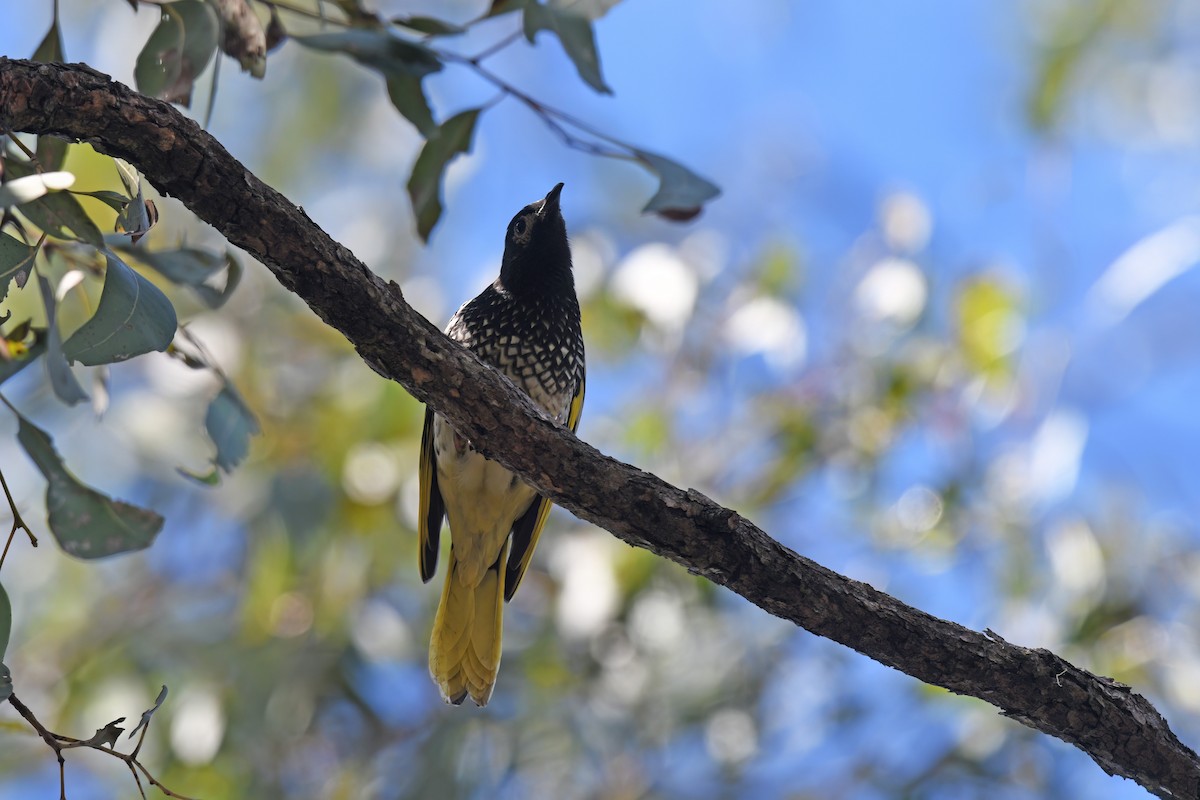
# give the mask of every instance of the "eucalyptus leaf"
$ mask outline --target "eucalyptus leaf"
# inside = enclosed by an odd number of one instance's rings
[[[474,131],[480,109],[473,109],[460,113],[443,123],[426,142],[416,160],[407,186],[417,223],[419,235],[426,241],[441,215],[442,207],[440,196],[442,177],[446,166],[457,154],[469,152]]]
[[[232,385],[227,382],[210,404],[205,417],[206,431],[216,447],[215,465],[226,472],[232,471],[248,454],[250,437],[260,432],[259,422]],[[200,476],[191,476],[197,479],[204,481]]]
[[[69,172],[57,171],[59,172],[37,173],[14,179],[0,186],[0,209],[30,203],[52,192],[67,189],[75,182],[75,176]]]
[[[18,441],[48,481],[46,500],[49,527],[64,551],[79,558],[92,559],[145,548],[150,545],[163,526],[163,518],[152,511],[115,500],[81,483],[67,470],[48,435],[23,417],[18,414]]]
[[[153,251],[130,248],[118,248],[122,252],[149,266],[174,283],[192,288],[207,306],[218,309],[228,299],[240,281],[243,269],[231,250],[222,255],[194,248],[184,248],[168,251]],[[223,270],[226,272],[225,285],[220,289],[214,287],[208,282]]]
[[[0,300],[5,299],[11,281],[15,278],[19,280],[22,274],[27,275],[33,264],[37,251],[35,247],[26,244],[15,238],[0,232]]]
[[[656,193],[642,209],[643,213],[653,212],[673,221],[687,221],[698,215],[704,204],[721,194],[718,186],[671,159],[649,152],[639,150],[634,153],[640,162],[659,177],[660,184]]]
[[[436,129],[436,124],[424,93],[420,77],[405,75],[395,75],[387,78],[386,84],[389,97],[394,107],[426,138],[430,137]]]
[[[148,352],[165,350],[173,338],[177,327],[176,312],[167,297],[149,281],[126,265],[110,251],[105,251],[107,265],[103,290],[95,314],[68,339],[64,346],[64,353],[70,359],[91,366],[122,361]]]
[[[378,71],[386,77],[405,76],[420,78],[442,69],[442,62],[430,49],[418,43],[401,38],[383,29],[367,29],[355,28],[341,31],[291,37],[296,41],[311,49],[348,55],[363,65]]]
[[[555,34],[583,80],[596,91],[605,94],[611,94],[613,90],[603,81],[597,49],[590,19],[570,6],[537,3],[533,0],[528,0],[524,6],[523,27],[526,38],[532,43],[539,31],[548,30]]]
[[[57,8],[50,29],[32,55],[32,61],[44,63],[66,63],[58,17]],[[58,170],[64,161],[68,144],[65,140],[52,136],[44,135],[38,137],[36,147],[37,160],[43,170],[50,171]]]
[[[466,32],[467,28],[428,16],[413,15],[396,17],[391,20],[393,24],[431,36],[453,36],[460,35]]]
[[[154,713],[159,709],[166,698],[168,693],[168,689],[166,685],[162,685],[161,689],[153,706],[149,709],[144,711],[139,722],[129,734],[130,740],[142,728],[148,725]]]
[[[53,391],[60,400],[68,405],[73,405],[88,398],[72,372],[64,353],[61,335],[57,325],[57,311],[55,295],[47,279],[39,273],[38,284],[47,316],[46,355],[45,362]]]
[[[7,646],[10,638],[12,617],[11,612],[11,604],[2,583],[0,586],[0,661],[4,658]]]
[[[121,193],[109,190],[85,191],[74,190],[71,193],[75,195],[86,196],[99,200],[111,208],[119,214],[123,212],[128,204],[130,203],[130,199]]]
[[[8,667],[0,662],[0,702],[6,701],[12,693],[13,687],[11,673]]]
[[[216,50],[218,40],[219,20],[213,8],[201,0],[177,0],[161,7],[160,22],[137,58],[135,69],[135,80],[139,91],[153,97],[190,106],[194,80],[204,71]]]
[[[98,248],[103,246],[103,237],[99,230],[75,197],[66,192],[53,192],[17,207],[21,214],[48,235],[59,239],[83,241]],[[3,161],[6,174],[9,180],[37,175],[35,167],[31,162],[6,157]]]

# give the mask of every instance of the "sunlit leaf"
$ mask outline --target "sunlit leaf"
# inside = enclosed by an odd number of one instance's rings
[[[95,314],[68,339],[64,346],[64,353],[70,359],[91,366],[122,361],[148,352],[165,350],[174,336],[177,326],[177,317],[173,306],[164,294],[148,280],[127,266],[110,252],[106,252],[107,265],[104,286]]]
[[[453,36],[465,33],[467,29],[465,27],[427,16],[413,15],[415,16],[402,16],[396,17],[391,20],[393,24],[432,36]]]
[[[0,301],[6,298],[10,282],[14,279],[21,280],[22,275],[27,276],[36,255],[36,248],[26,244],[6,234],[0,233]]]
[[[46,365],[52,388],[56,396],[66,404],[73,405],[88,398],[72,372],[65,356],[60,332],[57,325],[57,306],[54,293],[47,279],[39,273],[38,284],[47,316],[46,355]]]
[[[162,685],[161,689],[153,706],[149,709],[144,711],[139,722],[129,734],[130,739],[143,727],[148,725],[153,714],[159,709],[166,698],[168,693],[168,689],[166,685]]]
[[[113,161],[124,186],[127,195],[131,200],[119,211],[115,226],[117,231],[129,234],[135,244],[157,221],[157,214],[150,214],[154,206],[145,200],[140,173],[130,163],[115,157]]]
[[[11,180],[0,186],[0,209],[27,204],[52,192],[67,189],[74,183],[75,177],[71,172],[58,172],[38,173]]]
[[[1017,338],[1023,328],[1018,297],[1012,288],[996,277],[984,275],[972,279],[961,286],[955,301],[960,342],[963,355],[969,366],[988,377],[1005,377],[1011,368],[1010,357],[1019,342]]]
[[[9,349],[8,357],[0,360],[0,385],[4,382],[18,373],[47,351],[47,337],[44,331],[35,331],[35,340],[33,344],[26,346],[22,345],[22,352],[18,354],[12,354],[13,342],[6,340],[0,344]]]
[[[447,165],[457,154],[469,152],[475,126],[480,110],[473,109],[458,114],[442,124],[424,145],[414,165],[408,184],[408,189],[421,238],[426,241],[443,211],[440,197],[442,176]]]
[[[203,72],[216,50],[219,25],[215,10],[202,0],[179,0],[161,7],[161,20],[137,58],[134,75],[138,90],[147,95],[172,102],[190,105],[194,80]]]
[[[532,43],[540,30],[549,30],[555,34],[583,80],[596,91],[606,94],[613,93],[602,78],[599,58],[591,23],[588,17],[576,11],[571,5],[544,4],[529,0],[524,7],[523,25],[526,38]]]
[[[152,511],[113,499],[81,483],[66,469],[49,436],[22,416],[18,416],[18,440],[48,482],[46,501],[49,527],[64,551],[79,558],[92,559],[145,548],[152,542],[163,526],[163,518]]]
[[[20,206],[17,210],[31,222],[52,237],[68,240],[80,240],[99,248],[103,246],[103,236],[75,197],[66,192],[52,192]],[[16,179],[34,176],[36,172],[35,166],[30,162],[7,158],[3,160],[7,178]]]
[[[635,154],[639,161],[659,177],[660,184],[656,193],[643,208],[643,213],[653,212],[673,221],[687,221],[698,215],[704,204],[720,194],[720,188],[675,161],[650,152],[638,150]]]
[[[205,417],[206,431],[216,447],[214,462],[219,468],[227,472],[232,471],[248,454],[250,437],[259,433],[260,429],[257,419],[231,385],[226,383],[210,404]]]

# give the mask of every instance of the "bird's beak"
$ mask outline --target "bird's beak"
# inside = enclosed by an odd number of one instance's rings
[[[554,187],[550,191],[545,197],[538,212],[539,217],[543,218],[559,213],[559,202],[560,194],[564,184],[560,182]]]

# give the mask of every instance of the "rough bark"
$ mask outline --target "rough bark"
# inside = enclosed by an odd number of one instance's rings
[[[1200,758],[1179,741],[1155,707],[1128,687],[1078,668],[1051,652],[1012,645],[990,631],[980,632],[931,616],[865,584],[834,573],[779,544],[746,519],[692,489],[682,489],[603,454],[551,422],[509,382],[448,339],[409,306],[394,283],[385,283],[317,226],[299,208],[251,174],[212,137],[169,105],[147,98],[85,66],[36,63],[0,58],[0,127],[7,131],[47,134],[89,143],[99,151],[131,161],[162,192],[176,198],[271,270],[285,288],[301,297],[324,321],[344,334],[368,364],[447,416],[488,455],[518,473],[559,504],[630,543],[670,559],[739,594],[769,612],[925,682],[987,701],[1010,717],[1081,748],[1107,772],[1130,778],[1160,797],[1200,797]]]

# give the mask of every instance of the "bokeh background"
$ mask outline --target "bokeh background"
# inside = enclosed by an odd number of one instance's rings
[[[1156,704],[1186,743],[1200,744],[1200,469],[1200,274],[1200,1],[995,0],[969,3],[625,0],[594,24],[610,98],[586,88],[552,36],[514,43],[487,63],[514,84],[628,142],[678,159],[722,186],[724,195],[688,225],[638,215],[655,182],[635,166],[570,150],[526,108],[507,98],[484,113],[471,153],[448,170],[445,215],[427,247],[417,243],[404,185],[421,139],[390,105],[379,78],[348,61],[285,44],[258,83],[224,61],[210,130],[252,170],[286,194],[438,324],[495,276],[510,215],[561,179],[589,350],[589,398],[579,433],[602,450],[732,505],[793,549],[935,614],[1039,648],[1132,685]],[[165,513],[167,526],[149,551],[88,564],[62,554],[44,527],[42,479],[14,443],[15,420],[0,413],[0,464],[45,547],[16,542],[3,574],[16,617],[7,659],[20,695],[53,730],[83,737],[120,715],[135,719],[166,683],[171,695],[153,721],[144,760],[171,789],[202,798],[1132,798],[1146,795],[1068,746],[770,617],[739,598],[556,510],[530,574],[507,611],[504,668],[489,708],[444,708],[425,670],[427,636],[438,591],[419,582],[414,557],[420,405],[364,366],[345,343],[253,263],[230,305],[214,313],[177,291],[181,316],[242,392],[263,425],[247,463],[211,490],[177,476],[176,466],[202,471],[211,454],[202,419],[217,379],[155,354],[112,369],[108,412],[58,406],[39,368],[6,383],[5,396],[48,430],[81,479]],[[159,12],[118,1],[62,0],[66,54],[127,82]],[[54,756],[9,709],[0,713],[0,797],[56,797]],[[133,796],[132,779],[115,759],[71,751],[66,768],[71,800]],[[492,87],[454,66],[426,81],[438,119],[497,98]],[[0,54],[30,55],[52,19],[47,2],[6,5]],[[164,199],[154,241],[223,248],[219,236]],[[459,22],[480,14],[484,2],[378,2],[384,14],[426,12]],[[67,161],[85,189],[115,188],[111,165],[78,146]],[[473,53],[517,29],[510,14],[443,46]]]

